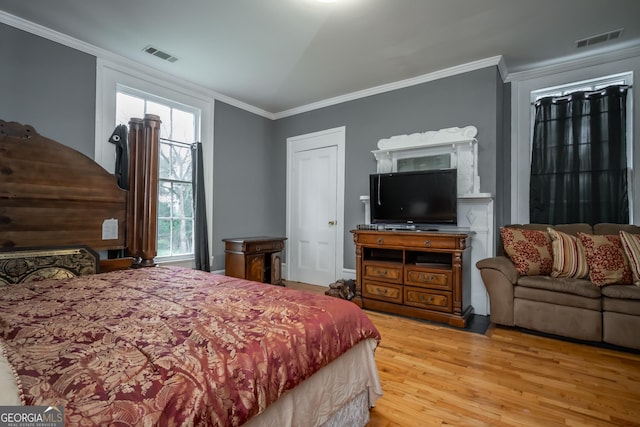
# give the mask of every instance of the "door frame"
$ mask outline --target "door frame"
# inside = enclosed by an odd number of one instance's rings
[[[333,128],[287,138],[286,194],[286,235],[292,240],[292,226],[291,222],[292,212],[292,173],[291,168],[293,164],[293,157],[295,152],[315,149],[333,146],[337,146],[336,183],[336,228],[335,275],[335,281],[343,274],[344,256],[344,208],[345,186],[345,156],[346,126]],[[337,145],[323,143],[319,143],[312,139],[331,134],[338,134]],[[286,267],[287,279],[291,279],[291,251],[286,250]]]

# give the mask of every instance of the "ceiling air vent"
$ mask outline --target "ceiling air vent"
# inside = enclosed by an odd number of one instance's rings
[[[172,63],[176,62],[179,59],[165,52],[151,46],[147,46],[142,50],[145,52],[155,56]]]
[[[613,31],[593,36],[576,41],[576,47],[579,48],[590,46],[599,43],[605,42],[616,39],[620,37],[623,31],[622,28]]]

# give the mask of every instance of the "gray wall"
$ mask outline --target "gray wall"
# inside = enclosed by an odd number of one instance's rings
[[[282,176],[286,174],[286,170],[274,165],[281,164],[276,157],[281,154],[273,148],[273,121],[218,101],[215,104],[213,175],[214,173],[213,200],[213,247],[210,252],[214,257],[213,270],[224,269],[224,251],[223,238],[257,236],[285,236],[284,216],[285,212],[284,205],[279,206],[279,196],[285,192]]]
[[[501,78],[499,78],[498,87],[502,89],[502,98],[498,100],[498,104],[496,108],[498,112],[498,124],[502,126],[498,130],[500,136],[499,142],[496,146],[496,190],[495,194],[498,195],[498,200],[494,210],[496,226],[495,228],[497,234],[498,227],[504,225],[511,223],[511,183],[512,179],[511,158],[511,83],[503,84]],[[498,239],[495,239],[495,245]]]
[[[90,55],[0,23],[0,120],[13,121],[31,125],[42,135],[63,143],[94,159],[95,141],[96,58]]]
[[[510,118],[503,115],[504,99],[504,89],[496,66],[483,69],[324,108],[278,120],[275,124],[274,151],[277,151],[273,186],[280,193],[272,195],[278,202],[281,231],[285,231],[286,138],[340,126],[346,126],[346,146],[344,267],[355,269],[355,250],[349,230],[364,221],[364,207],[358,196],[368,194],[368,175],[376,172],[376,163],[371,151],[377,148],[377,140],[400,134],[407,134],[457,126],[475,125],[478,129],[479,151],[479,168],[481,180],[481,191],[497,194],[497,152],[505,147],[503,121]],[[499,205],[504,203],[504,194],[498,194],[497,201]],[[506,170],[502,168],[500,180],[511,179],[505,175]],[[504,191],[502,184],[499,191]]]

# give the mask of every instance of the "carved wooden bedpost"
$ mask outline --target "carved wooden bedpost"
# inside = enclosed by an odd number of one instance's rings
[[[140,163],[138,159],[143,158],[142,148],[143,132],[143,123],[141,119],[133,118],[129,122],[129,133],[128,137],[129,149],[129,190],[127,208],[127,228],[126,245],[128,253],[133,259],[132,266],[139,266],[141,253],[140,248],[141,236],[140,227],[142,225],[138,219],[142,208],[138,206],[138,202],[142,200],[138,195],[143,193],[142,182],[138,177]]]
[[[160,119],[158,115],[146,114],[144,120],[134,118],[129,122],[130,176],[130,182],[127,247],[130,255],[134,258],[134,266],[141,267],[155,266],[154,258],[157,254],[157,211],[158,189],[158,160]]]

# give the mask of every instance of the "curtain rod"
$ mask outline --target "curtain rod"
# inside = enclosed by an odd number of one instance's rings
[[[633,87],[632,83],[628,85],[620,85],[622,86],[626,86],[627,90],[631,90]],[[576,93],[574,92],[563,95],[558,96],[558,98],[569,96],[573,93]],[[583,91],[584,92],[597,92],[602,89],[597,89],[599,90]],[[538,100],[530,102],[530,105],[534,106],[536,102]],[[546,98],[546,96],[538,99]],[[579,92],[581,91],[577,91],[575,92]],[[606,88],[601,88],[604,89]]]

